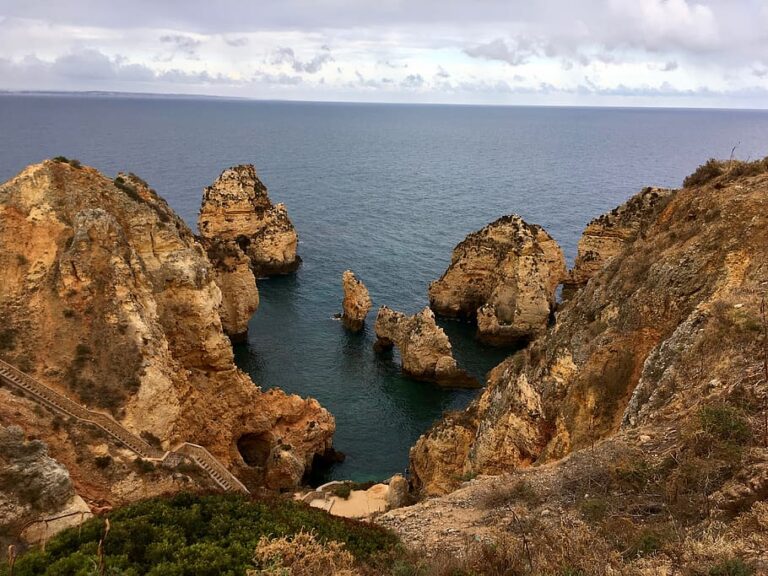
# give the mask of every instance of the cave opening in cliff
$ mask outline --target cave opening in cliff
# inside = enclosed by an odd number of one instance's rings
[[[246,464],[252,467],[265,467],[271,451],[272,443],[272,439],[270,433],[245,433],[237,441],[237,447],[240,454]]]

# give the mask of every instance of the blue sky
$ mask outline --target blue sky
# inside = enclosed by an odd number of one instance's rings
[[[355,0],[222,0],[214,3],[201,0],[70,1],[0,0],[0,90],[97,90],[218,95],[270,99],[487,104],[700,106],[768,108],[768,0],[547,0],[520,2],[509,0]]]

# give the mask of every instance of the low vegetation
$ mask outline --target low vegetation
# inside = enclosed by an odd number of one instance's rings
[[[717,183],[724,184],[733,180],[739,177],[749,176],[753,176],[768,172],[768,157],[762,159],[753,161],[745,161],[735,160],[723,161],[712,158],[702,165],[698,167],[696,171],[684,179],[683,186],[687,188],[699,186],[706,184],[719,178],[724,177]]]
[[[73,167],[79,169],[83,167],[80,161],[76,159],[70,159],[64,156],[57,156],[52,159],[54,162],[68,164]]]
[[[268,544],[268,539],[289,539],[311,530],[313,544],[336,542],[329,550],[344,550],[357,566],[370,570],[379,562],[378,558],[395,554],[399,546],[397,536],[380,528],[334,517],[305,505],[284,499],[259,500],[237,495],[203,495],[179,494],[172,497],[147,500],[118,510],[109,516],[109,531],[104,518],[93,519],[76,528],[64,531],[48,542],[44,550],[33,550],[21,556],[16,563],[13,576],[55,576],[96,574],[169,576],[178,575],[200,576],[241,575],[260,566],[271,565],[274,570],[264,574],[291,574],[304,572],[277,571],[285,546]],[[7,575],[7,569],[0,569],[0,574]],[[299,537],[302,542],[308,539],[305,535]]]

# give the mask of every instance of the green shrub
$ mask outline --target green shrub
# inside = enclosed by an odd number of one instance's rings
[[[723,165],[724,163],[713,158],[710,158],[705,164],[701,165],[691,174],[684,179],[683,186],[686,188],[703,185],[723,174]]]
[[[145,460],[141,457],[137,457],[134,461],[134,466],[137,471],[142,474],[150,473],[155,471],[155,465],[151,461]]]
[[[97,467],[101,469],[104,469],[108,467],[112,464],[112,457],[109,455],[99,456],[95,457],[94,462]]]
[[[711,567],[708,572],[708,576],[752,576],[755,572],[741,560],[734,558],[725,560]]]
[[[51,159],[58,163],[63,163],[68,164],[73,167],[79,169],[83,166],[80,161],[76,159],[70,159],[64,156],[57,156]]]
[[[11,328],[0,328],[0,350],[11,350],[15,347],[16,335],[16,331]]]
[[[736,408],[727,404],[714,404],[702,408],[699,412],[699,419],[702,430],[708,434],[723,442],[741,445],[745,444],[751,439],[752,433],[749,423],[741,412]]]
[[[111,527],[104,546],[106,573],[161,576],[174,575],[216,576],[220,575],[243,576],[248,568],[252,568],[254,552],[262,536],[277,538],[294,535],[303,530],[312,530],[320,542],[336,541],[342,543],[358,562],[371,562],[380,555],[394,554],[398,547],[398,540],[394,534],[382,528],[350,520],[334,517],[300,503],[282,499],[262,500],[231,494],[204,495],[178,494],[172,497],[147,500],[115,511],[109,516]],[[104,533],[104,518],[95,518],[84,523],[81,528],[66,530],[47,542],[45,550],[30,551],[20,557],[15,565],[14,576],[55,576],[93,573],[98,544]],[[1,567],[0,574],[8,573]]]
[[[335,485],[330,488],[330,492],[334,495],[340,498],[345,499],[349,498],[352,490],[352,486],[346,482],[342,484]]]

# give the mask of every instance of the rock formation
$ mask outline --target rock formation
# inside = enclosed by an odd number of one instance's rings
[[[351,331],[356,332],[360,331],[364,324],[365,319],[372,306],[372,302],[368,291],[365,285],[358,279],[352,271],[346,270],[342,276],[342,284],[344,293],[343,304],[343,311],[341,319],[345,327]]]
[[[448,316],[477,318],[478,336],[489,343],[502,345],[537,336],[545,331],[555,305],[555,290],[566,274],[565,259],[557,243],[539,226],[528,224],[517,215],[503,217],[466,237],[453,251],[451,263],[441,278],[429,286],[430,305],[435,312]]]
[[[41,511],[45,511],[48,516],[61,516],[53,530],[59,530],[77,524],[92,516],[84,501],[76,494],[66,468],[48,456],[45,444],[38,440],[27,440],[22,429],[16,426],[5,428],[0,425],[0,544],[4,548],[15,541],[15,537],[22,535],[27,543],[37,543],[45,534],[40,532],[43,527],[30,524],[39,518]]]
[[[48,160],[28,168],[0,187],[0,318],[0,357],[52,388],[93,409],[109,412],[125,427],[169,450],[185,440],[204,446],[248,485],[279,489],[298,483],[315,456],[329,450],[335,426],[333,417],[315,401],[273,390],[264,393],[234,365],[232,348],[222,329],[221,291],[216,282],[217,275],[204,250],[185,223],[141,179],[125,174],[111,181],[94,169]],[[32,429],[48,446],[50,455],[68,469],[76,491],[88,499],[117,504],[161,492],[181,489],[180,478],[139,473],[131,466],[136,455],[37,406],[31,399],[18,398],[4,388],[0,389],[0,421]],[[282,462],[270,457],[276,447],[291,454],[297,463],[286,473]],[[94,464],[97,456],[112,463],[102,468]]]
[[[204,190],[198,225],[201,236],[207,240],[226,240],[236,242],[249,259],[255,276],[260,277],[290,273],[297,269],[301,261],[297,253],[298,237],[283,204],[273,205],[267,193],[267,189],[258,177],[253,165],[240,165],[225,170],[212,185]]]
[[[259,295],[255,278],[251,268],[251,261],[234,241],[219,239],[202,240],[208,256],[213,266],[214,280],[221,292],[222,297],[219,313],[224,331],[234,343],[246,341],[249,321],[258,308],[259,302]]]
[[[409,486],[407,480],[400,474],[396,474],[390,478],[388,485],[387,498],[387,509],[391,510],[402,507],[408,503],[409,499]]]
[[[602,267],[588,273],[584,256],[575,277],[593,275],[558,314],[557,326],[494,369],[482,394],[463,414],[448,416],[420,439],[411,451],[412,483],[425,494],[445,493],[455,487],[459,477],[476,474],[498,474],[520,467],[552,461],[610,436],[649,426],[655,435],[668,421],[683,429],[682,420],[695,418],[702,406],[765,393],[756,389],[756,377],[745,379],[745,374],[761,374],[763,323],[759,305],[768,285],[768,173],[751,165],[741,174],[757,174],[732,181],[721,179],[673,192],[645,190],[610,217],[603,218],[603,229],[619,228],[627,246]],[[639,225],[626,223],[637,220],[626,216],[632,206],[651,207]],[[588,239],[581,245],[597,247],[598,242]],[[595,252],[603,259],[610,251],[600,249]],[[613,240],[600,245],[617,247]]]
[[[623,204],[591,221],[587,226],[579,240],[577,257],[575,265],[563,282],[563,296],[568,298],[581,287],[613,258],[636,239],[652,221],[665,204],[674,191],[669,189],[653,188],[649,186]]]
[[[446,333],[436,324],[433,312],[427,307],[413,316],[407,316],[382,305],[377,315],[375,329],[377,340],[374,347],[378,350],[385,350],[396,346],[400,352],[403,373],[415,379],[432,382],[445,387],[475,388],[480,386],[476,380],[458,366],[452,354],[452,348]]]

